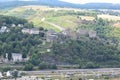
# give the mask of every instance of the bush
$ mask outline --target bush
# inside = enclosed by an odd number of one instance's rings
[[[51,66],[50,64],[50,69],[57,69],[57,65],[53,64]]]
[[[25,71],[32,71],[34,67],[32,64],[26,64],[24,68]]]
[[[1,69],[3,70],[1,71],[6,72],[12,69],[11,67],[5,67]]]
[[[89,69],[95,68],[99,68],[99,66],[92,62],[88,62],[85,67],[86,68],[91,68]]]
[[[57,69],[57,66],[54,64],[41,63],[40,65],[39,63],[39,69],[43,69],[41,70],[46,69]]]
[[[46,63],[40,63],[39,65],[39,69],[44,70],[42,69],[47,69],[48,67]]]

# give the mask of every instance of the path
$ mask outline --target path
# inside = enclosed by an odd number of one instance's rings
[[[41,20],[41,22],[44,22],[48,24],[57,28],[61,31],[66,30],[64,28],[54,23],[47,21],[46,20],[44,16]]]
[[[65,30],[64,28],[58,25],[51,22],[46,21],[44,22],[55,27],[62,31]]]

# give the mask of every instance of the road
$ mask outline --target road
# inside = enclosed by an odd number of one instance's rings
[[[96,73],[100,74],[104,73],[105,74],[112,74],[110,73],[115,74],[120,74],[120,68],[103,68],[99,69],[77,69],[63,70],[47,70],[33,71],[22,71],[23,73],[30,74],[35,74],[33,75],[42,74],[49,74],[54,73],[58,74],[63,73],[79,73],[80,74],[85,73],[83,74],[91,73],[96,74]]]

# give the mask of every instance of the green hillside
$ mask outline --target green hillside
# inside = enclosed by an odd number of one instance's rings
[[[4,14],[5,16],[0,16],[0,28],[3,26],[7,26],[10,30],[10,32],[1,33],[0,36],[0,55],[5,57],[5,53],[7,53],[11,54],[12,52],[19,53],[20,53],[26,56],[29,55],[30,59],[27,63],[28,65],[31,64],[41,69],[52,68],[56,68],[56,65],[67,65],[65,64],[72,65],[79,65],[79,68],[91,68],[120,67],[119,60],[120,62],[120,26],[119,28],[120,21],[119,12],[116,16],[116,12],[112,11],[107,13],[112,13],[111,15],[105,14],[106,12],[105,11],[87,10],[82,10],[70,8],[55,8],[44,6],[21,6],[23,7],[12,8],[0,10],[0,14]],[[22,29],[27,28],[34,28],[34,27],[41,31],[40,33],[36,35],[32,34],[25,34],[21,32]],[[49,29],[52,29],[58,32],[51,36],[56,36],[57,38],[50,42],[47,42],[47,39],[45,35]],[[11,23],[16,25],[21,24],[24,26],[22,27],[11,27]],[[90,37],[89,31],[90,32],[92,31],[96,33],[95,37]],[[81,36],[82,33],[79,34],[79,30],[84,31],[82,32],[86,34]],[[17,16],[15,17],[10,17],[12,16]],[[25,18],[26,19],[21,19],[21,18]],[[93,32],[92,35],[94,35]]]
[[[1,32],[0,37],[0,55],[5,57],[5,55],[7,52],[10,56],[13,52],[17,53],[21,53],[24,57],[28,55],[30,58],[30,59],[27,63],[31,64],[35,66],[39,66],[41,70],[42,68],[43,70],[42,66],[46,66],[43,68],[56,68],[52,66],[66,64],[71,65],[75,65],[75,64],[79,65],[79,68],[90,68],[109,67],[119,67],[120,65],[119,63],[120,59],[120,47],[119,43],[120,38],[119,35],[120,33],[118,28],[113,28],[115,27],[110,26],[110,21],[96,18],[95,21],[88,21],[86,20],[80,23],[82,24],[77,28],[78,30],[81,29],[85,30],[88,32],[92,30],[96,31],[97,33],[96,37],[91,38],[89,35],[85,35],[87,34],[81,36],[76,34],[77,35],[72,35],[77,32],[73,30],[69,31],[71,32],[65,36],[65,35],[60,33],[56,35],[56,36],[60,34],[62,35],[56,39],[55,38],[53,42],[47,42],[44,34],[46,34],[46,30],[43,28],[42,27],[38,28],[41,32],[38,34],[24,34],[21,30],[25,28],[31,28],[35,27],[32,24],[32,23],[27,22],[27,20],[9,16],[0,16],[1,19],[0,22],[1,27],[3,25],[7,26],[8,29],[10,29],[10,32]],[[22,24],[23,24],[24,27],[18,27],[20,26],[12,27],[11,28],[11,24],[17,24],[15,25]],[[47,19],[51,21],[51,22],[55,20],[54,18],[52,19]],[[39,24],[42,24],[44,26],[47,24],[42,22]],[[79,38],[74,38],[75,36],[79,36]],[[70,31],[74,31],[73,33]],[[68,15],[66,18],[68,17],[69,19]],[[11,58],[8,59],[11,60]],[[5,23],[7,24],[2,24]]]
[[[55,24],[61,27],[66,28],[70,28],[74,29],[80,24],[77,22],[81,21],[76,17],[79,15],[83,16],[87,16],[88,19],[93,15],[91,14],[95,15],[95,12],[83,10],[76,9],[70,8],[52,8],[45,6],[21,6],[23,7],[12,8],[10,9],[0,10],[1,13],[0,14],[9,15],[19,17],[28,19],[28,21],[32,21],[34,23],[35,27],[43,26],[43,27],[48,29],[51,28],[57,30],[55,31],[59,31],[59,29],[56,29],[56,27],[52,25],[46,23],[45,21],[47,21]],[[44,19],[42,22],[43,17]],[[44,23],[44,27],[43,25]]]

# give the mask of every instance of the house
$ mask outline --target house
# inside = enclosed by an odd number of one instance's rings
[[[33,28],[31,29],[30,30],[30,34],[39,34],[40,31],[38,29],[34,28]]]
[[[39,34],[40,31],[38,29],[34,28],[30,29],[26,28],[23,28],[22,31],[22,33],[27,34]]]
[[[64,36],[64,38],[76,39],[76,33],[70,29],[68,29],[70,28],[66,29],[60,33]]]
[[[84,36],[88,35],[88,30],[83,29],[79,29],[75,32],[80,36]]]
[[[19,27],[23,27],[23,24],[18,24],[17,26]]]
[[[57,40],[58,37],[56,32],[53,30],[51,29],[47,31],[45,35],[46,36],[46,40],[47,42],[51,42],[55,40]]]
[[[9,32],[10,30],[6,27],[8,26],[2,26],[0,30],[0,33]]]
[[[6,26],[2,26],[0,29],[0,33],[2,33],[6,32],[7,28]]]
[[[49,29],[46,33],[46,35],[49,35],[56,34],[56,33],[53,29]]]
[[[15,62],[19,61],[19,62],[23,60],[22,55],[23,54],[16,53],[12,53],[12,61]]]
[[[81,29],[79,29],[76,31],[77,39],[80,39],[82,35],[83,36],[86,36],[90,38],[96,38],[97,36],[97,32],[93,30],[89,31],[90,30]]]
[[[11,27],[16,27],[16,25],[15,24],[11,24]]]
[[[46,37],[46,41],[49,42],[54,42],[52,41],[57,40],[57,36],[55,35],[49,35]]]
[[[97,35],[96,31],[89,31],[89,37],[91,38],[95,38]]]
[[[25,28],[23,28],[22,31],[22,33],[29,33],[30,32],[29,29]]]
[[[73,31],[69,28],[64,30],[61,32],[62,34],[68,36],[72,36]]]
[[[6,57],[3,59],[2,60],[3,64],[4,63],[14,62],[12,63],[17,62],[22,62],[20,61],[24,62],[29,60],[29,57],[25,58],[22,58],[22,54],[18,53],[11,53],[12,57],[12,58],[9,62],[8,57],[8,53],[6,53]]]

